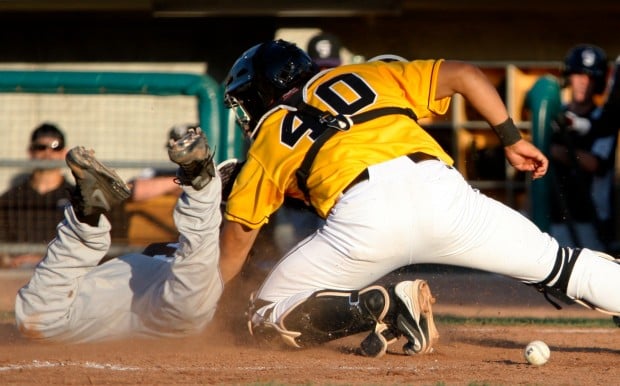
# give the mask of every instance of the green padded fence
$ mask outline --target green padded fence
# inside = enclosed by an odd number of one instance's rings
[[[550,139],[552,132],[551,124],[553,120],[558,114],[561,108],[560,86],[556,77],[550,75],[540,77],[537,81],[526,95],[526,104],[532,112],[532,139],[534,144],[545,154],[549,154]],[[550,198],[549,176],[544,178],[532,181],[531,190],[531,205],[532,220],[544,231],[549,231],[550,225],[550,210],[549,206]]]
[[[241,135],[229,118],[228,113],[223,108],[222,86],[206,75],[175,73],[121,72],[54,71],[19,71],[5,70],[0,72],[0,92],[4,93],[89,94],[125,94],[134,95],[138,94],[159,96],[180,95],[193,96],[197,98],[199,122],[209,139],[216,149],[215,157],[218,162],[233,157],[240,157],[242,153],[242,145]]]

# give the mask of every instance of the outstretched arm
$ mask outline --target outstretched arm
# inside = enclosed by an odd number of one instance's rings
[[[516,128],[510,119],[505,105],[494,86],[486,76],[478,67],[464,62],[454,61],[444,61],[441,65],[437,82],[436,93],[436,99],[452,96],[457,93],[462,95],[488,122],[495,130],[504,145],[506,157],[513,167],[521,171],[528,171],[533,173],[533,178],[539,178],[545,175],[548,167],[548,160],[544,154],[532,144],[521,138]]]
[[[235,277],[241,270],[256,238],[260,229],[249,229],[238,223],[226,220],[224,220],[222,230],[220,236],[220,270],[225,284]]]

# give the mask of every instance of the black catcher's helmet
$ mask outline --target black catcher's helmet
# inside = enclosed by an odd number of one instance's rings
[[[566,78],[569,74],[581,73],[589,75],[594,81],[594,92],[599,94],[604,91],[606,83],[608,68],[608,63],[606,53],[599,47],[587,44],[583,44],[573,47],[565,56],[563,74]]]
[[[281,97],[293,88],[301,86],[309,79],[318,72],[318,68],[306,52],[299,48],[295,44],[282,40],[275,40],[262,43],[254,46],[243,53],[233,65],[225,81],[225,104],[227,108],[234,108],[237,121],[247,136],[252,139],[256,136],[257,123],[264,114],[278,102]]]

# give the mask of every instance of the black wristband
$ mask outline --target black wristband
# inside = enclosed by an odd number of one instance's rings
[[[514,123],[510,117],[505,121],[492,127],[497,136],[504,147],[512,145],[517,142],[522,138],[519,130]]]

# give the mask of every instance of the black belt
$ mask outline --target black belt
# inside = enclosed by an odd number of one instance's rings
[[[407,155],[407,157],[415,163],[417,163],[429,160],[438,160],[437,156],[433,156],[423,152],[416,152]],[[343,191],[343,195],[345,193],[358,183],[365,181],[369,179],[369,174],[368,169],[364,169],[361,173],[352,180]]]
[[[422,152],[416,152],[414,153],[408,154],[407,157],[413,161],[415,163],[417,163],[429,160],[437,160],[439,159],[435,156]]]
[[[352,188],[352,187],[361,182],[366,181],[369,179],[369,174],[368,169],[364,169],[361,173],[352,180],[344,189],[342,193],[344,194],[345,193]]]

